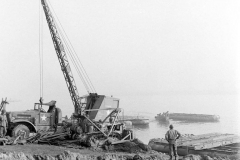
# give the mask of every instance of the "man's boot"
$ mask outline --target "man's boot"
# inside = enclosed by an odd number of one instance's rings
[[[178,156],[175,156],[175,160],[178,160]]]

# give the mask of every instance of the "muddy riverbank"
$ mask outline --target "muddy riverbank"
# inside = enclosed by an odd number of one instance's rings
[[[79,149],[62,147],[49,145],[27,144],[25,145],[12,145],[0,146],[0,159],[13,160],[20,160],[18,159],[25,160],[67,160],[99,160],[103,159],[108,160],[133,160],[137,159],[156,160],[168,160],[169,156],[163,153],[154,151],[142,152],[129,153],[123,152],[109,151],[84,148]],[[223,160],[230,160],[230,157],[214,157],[194,155],[188,155],[184,157],[179,157],[179,159],[186,160],[218,160],[216,159]],[[239,154],[234,157],[231,157],[231,159],[240,159]]]
[[[25,145],[12,145],[0,146],[0,159],[8,159],[35,160],[46,160],[44,159],[52,160],[56,160],[60,159],[65,160],[80,160],[78,159],[85,160],[106,159],[130,159],[128,160],[133,159],[134,156],[138,155],[143,158],[146,159],[168,159],[168,156],[162,153],[154,152],[156,151],[151,151],[143,153],[129,153],[123,152],[107,151],[99,149],[87,148],[83,148],[79,149],[62,147],[50,145],[49,145],[27,144]]]

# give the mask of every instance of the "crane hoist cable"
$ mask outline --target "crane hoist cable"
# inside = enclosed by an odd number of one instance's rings
[[[79,58],[78,59],[75,57],[78,57],[67,35],[62,26],[60,21],[59,20],[50,3],[49,3],[52,9],[54,14],[57,19],[60,26],[56,23],[56,25],[63,40],[68,50],[68,52],[66,52],[70,57],[72,62],[73,62],[75,68],[78,73],[79,76],[83,82],[86,86],[87,90],[93,93],[94,92],[96,93],[95,89],[92,84]],[[61,30],[60,28],[61,25]],[[65,37],[64,35],[65,32]],[[63,33],[62,31],[63,29]],[[75,56],[74,54],[75,52]]]
[[[82,76],[81,72],[77,66],[76,61],[75,63],[74,57],[70,54],[69,55],[71,56],[69,56],[71,60],[72,61],[74,66],[77,71],[77,72],[85,87],[89,94],[91,92],[89,87],[85,80],[84,79],[83,74]],[[62,38],[66,45],[65,46],[68,52],[65,53],[70,53],[70,50],[70,49],[65,40],[66,39],[62,37]],[[60,35],[62,35],[61,31],[60,30]],[[56,25],[58,28],[57,24]]]
[[[96,93],[96,91],[88,75],[81,62],[72,45],[64,29],[61,24],[61,23],[58,18],[50,2],[48,2],[50,5],[52,12],[56,18],[55,24],[58,29],[59,33],[65,44],[65,45],[67,52],[66,52],[69,56],[79,76],[85,87],[88,92]],[[57,24],[59,23],[60,25]]]
[[[40,97],[43,97],[43,19],[41,6],[41,2],[39,0],[39,55],[40,71]]]
[[[91,92],[90,88],[86,81],[85,80],[84,76],[82,75],[80,70],[77,66],[76,62],[70,51],[70,49],[67,43],[66,42],[65,38],[62,36],[62,32],[60,30],[59,33],[62,39],[65,44],[66,49],[65,47],[66,50],[67,48],[67,52],[66,52],[69,56],[77,72],[85,87],[89,94]],[[57,24],[56,23],[57,28],[59,28]]]
[[[60,34],[63,39],[63,41],[64,41],[69,52],[67,52],[70,56],[72,60],[72,62],[76,64],[75,67],[78,72],[78,74],[81,74],[83,78],[84,78],[86,82],[85,82],[88,86],[88,87],[91,91],[92,93],[96,93],[95,89],[90,80],[87,73],[86,72],[76,53],[69,40],[68,40],[70,44],[67,43],[67,41],[64,36],[62,32],[61,31],[60,29]],[[67,39],[69,38],[66,35]],[[57,27],[59,28],[58,24]],[[74,54],[75,52],[75,56]]]

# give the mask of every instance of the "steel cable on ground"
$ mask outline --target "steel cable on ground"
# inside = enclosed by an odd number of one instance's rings
[[[61,23],[58,18],[50,2],[48,3],[50,4],[52,11],[53,9],[53,13],[56,17],[57,21],[56,20],[56,24],[58,20],[58,22],[60,25],[60,27],[59,26],[58,26],[60,33],[61,31],[61,29],[60,28],[61,27],[63,31],[63,33],[61,33],[63,38],[64,37],[67,36],[66,37],[66,38],[68,41],[64,40],[66,45],[68,45],[67,41],[68,42],[69,42],[70,46],[68,46],[69,50],[69,53],[72,54],[72,57],[77,60],[75,61],[81,73],[82,76],[83,74],[83,77],[86,81],[90,87],[92,91],[94,91],[96,93],[95,87],[93,85],[88,75],[81,62],[77,54],[76,53],[76,52],[69,39],[64,29],[61,24]],[[71,53],[75,53],[75,55],[73,54]],[[71,51],[72,49],[73,51],[73,52]],[[64,35],[65,33],[65,36]]]

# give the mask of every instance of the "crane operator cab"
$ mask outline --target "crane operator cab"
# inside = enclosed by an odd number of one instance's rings
[[[105,96],[103,95],[92,94],[81,97],[81,103],[84,109],[83,110],[86,114],[89,119],[90,125],[87,127],[92,127],[92,129],[87,131],[90,135],[92,131],[93,133],[100,132],[106,136],[109,137],[115,138],[119,140],[123,139],[133,139],[134,135],[132,130],[130,130],[126,129],[125,124],[121,122],[118,121],[118,117],[120,112],[121,112],[121,108],[119,108],[119,99],[112,97]]]
[[[81,109],[86,111],[86,114],[88,114],[90,119],[93,120],[93,119],[99,121],[97,120],[102,120],[106,117],[108,116],[112,109],[120,108],[119,107],[119,99],[117,98],[107,96],[103,95],[98,95],[95,93],[90,93],[89,95],[83,96],[81,98]],[[101,110],[103,111],[98,111]]]

